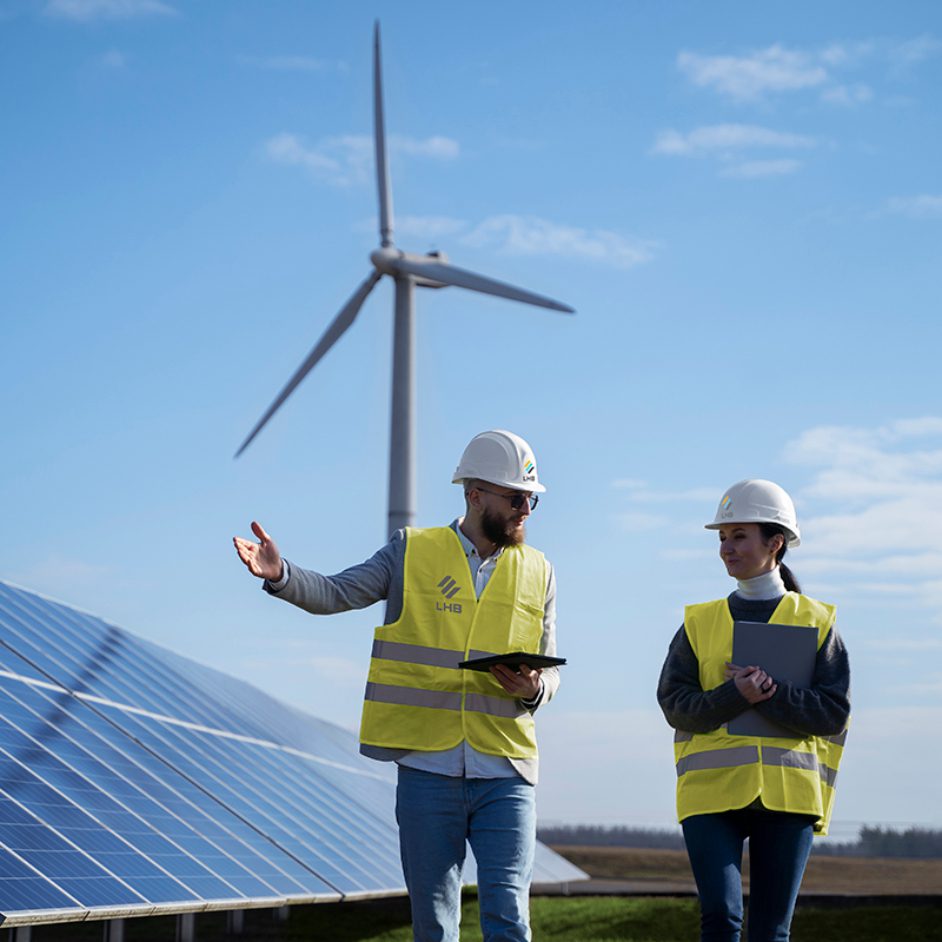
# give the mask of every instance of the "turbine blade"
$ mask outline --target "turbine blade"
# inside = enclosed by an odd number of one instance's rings
[[[381,273],[373,272],[358,288],[324,333],[303,363],[299,367],[239,448],[234,457],[238,458],[283,403],[317,363],[352,324],[367,296],[381,277]]]
[[[392,199],[387,160],[382,82],[380,40],[380,27],[377,19],[374,29],[374,139],[378,190],[380,233],[381,245],[385,247],[393,244],[393,220]]]
[[[416,276],[439,282],[445,285],[454,286],[568,313],[574,313],[574,308],[550,298],[438,261],[426,261],[412,257],[405,257],[395,260],[394,267],[398,270]]]

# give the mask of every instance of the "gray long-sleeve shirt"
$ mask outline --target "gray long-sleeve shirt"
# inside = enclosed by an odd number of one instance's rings
[[[803,689],[781,681],[774,696],[755,707],[764,717],[801,735],[829,736],[839,734],[846,726],[850,711],[849,691],[850,673],[847,651],[836,629],[832,626],[817,653],[811,686]],[[750,705],[731,679],[709,691],[702,690],[699,677],[699,662],[682,625],[671,642],[657,688],[658,702],[669,724],[676,729],[693,733],[711,732],[748,709]],[[768,623],[781,598],[748,601],[734,592],[727,598],[733,621],[739,620]]]
[[[402,610],[406,534],[401,529],[369,559],[331,576],[295,566],[286,561],[284,574],[278,583],[264,583],[266,591],[314,614],[331,614],[366,607],[380,600],[386,600],[384,624],[390,624],[398,619]],[[396,761],[409,766],[442,774],[489,778],[519,775],[532,784],[536,784],[538,773],[538,759],[511,759],[483,754],[464,743],[450,750],[422,753],[364,745],[360,746],[362,754],[384,761]],[[540,654],[556,655],[555,621],[556,615],[556,589],[554,568],[548,564]],[[482,560],[473,545],[461,531],[457,520],[451,523],[468,559],[477,595],[484,589],[501,552]],[[558,667],[543,669],[541,691],[533,701],[521,701],[531,712],[554,696],[559,684]]]

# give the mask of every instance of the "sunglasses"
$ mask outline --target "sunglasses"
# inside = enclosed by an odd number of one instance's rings
[[[525,503],[528,503],[531,511],[536,508],[539,501],[539,496],[535,494],[529,494],[521,492],[516,492],[512,494],[504,494],[478,486],[474,489],[500,497],[508,501],[512,510],[519,510],[523,508]]]

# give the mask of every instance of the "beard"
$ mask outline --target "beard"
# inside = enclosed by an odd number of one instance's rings
[[[514,546],[524,543],[525,538],[525,530],[523,526],[518,527],[513,523],[500,516],[484,509],[481,520],[481,527],[485,536],[498,548]]]

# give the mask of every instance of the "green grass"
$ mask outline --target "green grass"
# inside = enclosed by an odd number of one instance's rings
[[[695,942],[699,938],[697,901],[666,898],[577,897],[537,897],[531,901],[531,917],[534,942]],[[197,918],[197,942],[221,942],[226,938],[255,942],[412,942],[408,902],[400,898],[356,903],[326,904],[292,908],[288,924],[276,924],[268,911],[249,911],[246,915],[246,932],[238,937],[226,937],[224,915],[209,913]],[[942,906],[890,906],[864,905],[829,909],[798,908],[792,930],[792,942],[903,942],[942,939]],[[33,942],[79,942],[101,939],[101,924],[34,927]],[[126,924],[125,942],[174,939],[173,919],[163,918],[129,920]],[[470,892],[463,903],[461,942],[481,942],[476,897]]]

